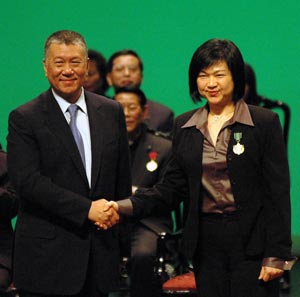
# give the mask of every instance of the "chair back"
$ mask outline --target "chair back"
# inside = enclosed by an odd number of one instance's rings
[[[284,118],[283,121],[283,131],[284,139],[286,147],[287,147],[290,124],[291,111],[289,106],[285,103],[279,100],[271,100],[263,97],[261,101],[261,106],[265,108],[271,109],[275,111],[277,110],[281,110],[283,113]]]

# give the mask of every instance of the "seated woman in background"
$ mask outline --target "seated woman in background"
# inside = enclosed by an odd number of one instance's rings
[[[108,88],[108,85],[106,79],[106,61],[104,57],[99,52],[90,49],[88,52],[89,61],[88,64],[88,75],[86,80],[83,86],[88,91],[99,94],[100,95],[104,95]]]

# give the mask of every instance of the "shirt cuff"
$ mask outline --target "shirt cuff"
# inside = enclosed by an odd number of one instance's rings
[[[284,270],[291,270],[297,259],[297,257],[292,258],[294,259],[285,260],[280,258],[274,257],[267,257],[269,258],[264,258],[262,262],[262,266],[264,266],[281,269]]]

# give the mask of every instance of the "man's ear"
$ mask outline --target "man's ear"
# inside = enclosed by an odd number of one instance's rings
[[[146,103],[146,105],[144,105],[143,114],[143,118],[144,120],[149,119],[149,115],[150,117],[149,112],[149,107]]]
[[[43,66],[45,75],[47,78],[47,67],[46,63],[47,63],[44,58],[43,62]]]
[[[87,57],[87,61],[86,64],[87,62],[86,73],[86,77],[88,77],[88,74],[90,66],[90,61],[89,63],[90,59],[88,58]]]

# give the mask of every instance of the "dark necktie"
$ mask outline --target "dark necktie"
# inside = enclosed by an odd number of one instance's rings
[[[77,127],[76,122],[76,118],[77,112],[79,108],[76,104],[71,104],[68,109],[68,111],[70,115],[70,122],[69,124],[74,137],[76,143],[82,160],[84,166],[85,168],[85,159],[84,146],[81,134]]]

